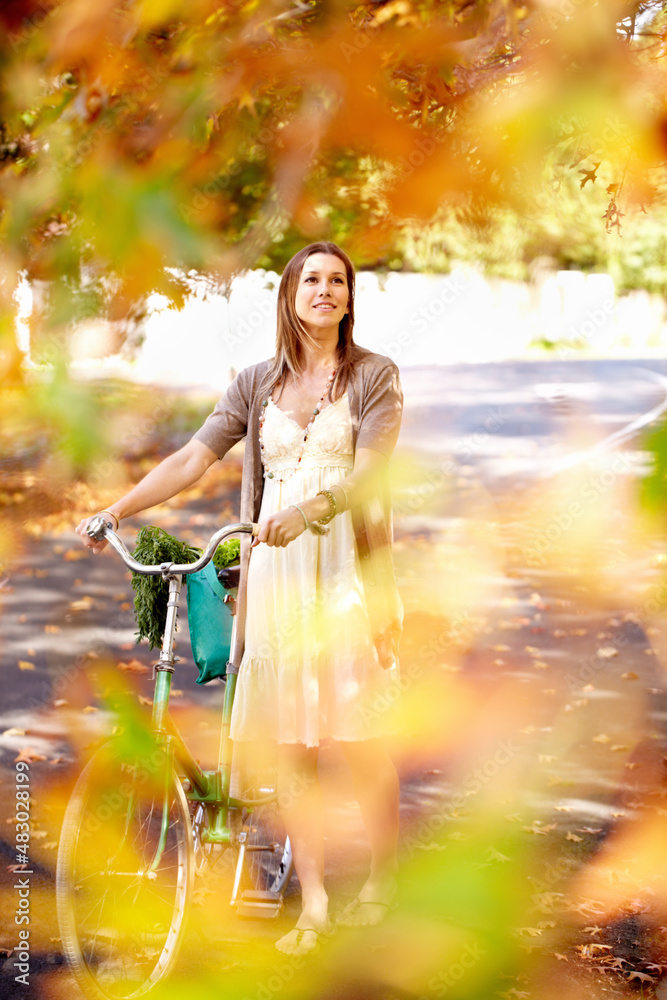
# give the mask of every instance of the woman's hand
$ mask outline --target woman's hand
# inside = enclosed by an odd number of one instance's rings
[[[87,528],[89,524],[97,514],[90,517],[84,518],[75,529],[76,533],[80,535],[84,546],[92,550],[96,555],[106,547],[108,543],[106,539],[98,540],[91,537],[87,534]]]
[[[285,547],[306,530],[304,518],[296,508],[287,508],[267,517],[260,525],[260,531],[252,543],[253,547],[262,542],[272,546]]]

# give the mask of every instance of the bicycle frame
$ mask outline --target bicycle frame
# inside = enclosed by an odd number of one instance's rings
[[[252,799],[233,798],[229,795],[232,763],[232,743],[229,734],[238,670],[237,664],[228,663],[221,726],[221,734],[218,767],[214,770],[203,770],[189,751],[168,712],[172,675],[175,668],[174,642],[183,576],[197,571],[210,561],[219,544],[226,536],[241,532],[254,534],[255,526],[251,524],[235,524],[222,529],[215,534],[200,559],[190,564],[164,564],[149,575],[160,573],[169,584],[166,620],[161,650],[154,668],[155,683],[151,725],[158,741],[164,745],[169,760],[174,760],[186,778],[182,785],[188,800],[209,804],[213,811],[213,823],[202,832],[202,842],[209,844],[230,845],[232,833],[229,823],[229,810],[237,808],[251,808],[275,801],[276,793]],[[101,526],[90,525],[93,531],[104,531],[104,536],[113,546],[130,569],[146,574],[146,567],[134,560],[119,537],[100,518]],[[154,864],[158,863],[167,833],[167,811],[165,807],[161,838]],[[237,625],[235,616],[232,627],[231,650],[235,648],[236,631]],[[168,785],[165,790],[165,803],[168,792]]]

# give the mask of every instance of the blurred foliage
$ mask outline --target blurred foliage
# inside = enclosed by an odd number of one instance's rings
[[[279,6],[267,0],[222,6],[212,0],[146,0],[130,7],[110,0],[94,5],[68,0],[44,7],[35,0],[3,4],[0,57],[4,82],[0,104],[0,227],[7,283],[12,287],[17,273],[61,282],[72,312],[53,306],[44,317],[55,328],[75,316],[72,287],[86,287],[85,307],[123,317],[141,297],[157,289],[178,303],[180,290],[165,265],[226,276],[246,266],[280,266],[304,240],[330,236],[344,243],[361,267],[386,264],[446,205],[452,217],[452,230],[426,229],[447,260],[466,233],[466,220],[502,206],[510,215],[491,215],[496,244],[489,265],[515,229],[522,260],[541,244],[543,217],[556,224],[551,249],[568,257],[566,217],[579,221],[587,199],[570,189],[574,178],[614,231],[636,211],[662,201],[659,170],[664,155],[663,4],[498,0],[494,3],[422,0],[352,3],[342,0]],[[596,232],[586,220],[587,249],[574,252],[573,264],[604,260],[603,225]],[[544,212],[543,195],[550,182],[558,188],[551,212]],[[430,259],[408,254],[407,266],[431,266]],[[652,246],[656,236],[643,231],[640,246]]]
[[[112,323],[111,353],[138,328],[155,291],[179,308],[190,288],[189,275],[205,275],[218,290],[245,267],[280,268],[299,246],[313,239],[332,238],[346,246],[360,268],[448,270],[454,261],[472,260],[494,274],[524,279],[537,256],[565,267],[608,269],[620,288],[665,289],[664,264],[665,4],[632,0],[438,0],[312,0],[280,4],[267,0],[221,5],[215,0],[142,0],[138,3],[12,0],[0,7],[0,378],[29,422],[41,413],[40,433],[57,437],[78,471],[93,466],[101,444],[81,393],[65,376],[75,324],[101,316]],[[17,291],[22,279],[32,291],[29,363],[16,341]],[[55,382],[48,392],[33,371],[46,365]]]

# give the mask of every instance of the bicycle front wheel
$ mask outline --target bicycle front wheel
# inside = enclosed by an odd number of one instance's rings
[[[163,749],[158,747],[139,757],[130,755],[114,741],[98,750],[84,769],[74,789],[64,817],[57,866],[56,891],[58,916],[64,952],[77,981],[87,993],[105,1000],[126,1000],[143,996],[169,972],[175,961],[193,881],[193,850],[188,808],[184,792]]]

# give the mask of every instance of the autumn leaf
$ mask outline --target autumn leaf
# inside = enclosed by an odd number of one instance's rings
[[[627,975],[627,981],[630,981],[634,979],[638,979],[642,982],[649,982],[653,983],[657,981],[648,974],[637,971],[633,971]]]
[[[20,749],[19,753],[14,760],[15,763],[23,762],[30,763],[41,761],[44,761],[48,758],[44,755],[39,753],[35,748],[29,746]]]
[[[566,956],[560,953],[553,953],[557,960],[562,961],[568,962],[569,960]]]
[[[600,647],[597,651],[596,655],[601,659],[610,659],[615,657],[619,655],[619,651],[616,647],[612,646],[607,646],[605,647]]]
[[[19,660],[18,665],[19,669],[23,671],[31,671],[35,670],[35,664],[30,661]]]
[[[601,733],[592,738],[592,741],[598,743],[602,744],[606,744],[611,742],[611,738],[607,735],[603,733]]]
[[[570,831],[568,832],[565,839],[568,841],[578,842],[582,842],[583,838],[578,836]]]
[[[523,826],[524,831],[537,835],[546,835],[550,832],[556,829],[557,824],[542,825],[541,820],[536,820],[529,826]]]
[[[639,679],[640,675],[634,671],[628,671],[621,674],[621,680],[635,680]]]
[[[578,171],[579,173],[584,175],[580,183],[580,188],[584,188],[585,184],[589,181],[594,182],[597,178],[597,171],[601,164],[598,161],[593,167],[587,170],[583,169]]]
[[[132,673],[145,674],[150,672],[150,668],[137,659],[135,658],[126,662],[121,661],[117,663],[117,667],[122,671]]]
[[[5,736],[9,736],[9,737],[26,735],[26,730],[16,727],[12,727],[5,731],[0,735]]]
[[[86,611],[91,609],[94,604],[93,598],[89,596],[85,596],[82,598],[74,601],[69,604],[69,610],[74,611]]]

